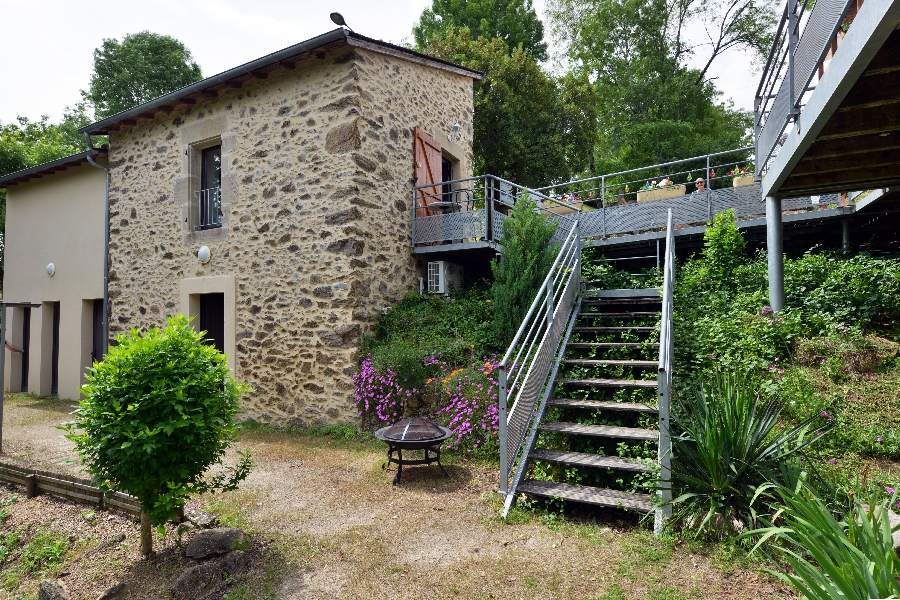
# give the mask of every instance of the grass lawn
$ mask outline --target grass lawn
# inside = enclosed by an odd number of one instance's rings
[[[229,585],[227,599],[374,598],[529,598],[591,599],[794,598],[794,594],[761,572],[762,565],[729,546],[692,544],[671,539],[657,541],[634,514],[571,508],[562,513],[517,508],[506,522],[500,520],[495,464],[448,456],[450,479],[443,478],[435,466],[406,468],[401,486],[391,486],[393,473],[382,469],[386,453],[381,443],[337,427],[296,433],[251,426],[242,430],[240,449],[251,449],[257,466],[238,492],[198,499],[199,506],[220,516],[223,524],[243,527],[252,534],[251,569]],[[167,591],[190,561],[180,556],[174,531],[155,541],[156,555],[143,561],[138,552],[138,526],[134,519],[43,496],[26,501],[21,490],[0,485],[0,515],[3,519],[5,560],[0,567],[0,598],[33,598],[40,577],[63,574],[74,599],[93,599],[120,581],[129,585],[120,597],[142,600]],[[67,419],[70,403],[15,395],[7,400],[3,459],[77,474],[70,445],[53,426]],[[24,563],[25,550],[38,534],[55,543],[39,545],[56,549],[48,560]],[[83,559],[78,558],[119,531],[125,539]]]

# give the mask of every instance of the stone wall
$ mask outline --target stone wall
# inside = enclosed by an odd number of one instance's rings
[[[356,418],[351,380],[358,343],[384,307],[396,303],[407,291],[418,288],[417,264],[411,252],[410,178],[413,172],[413,127],[446,132],[456,119],[471,123],[472,81],[467,77],[378,53],[344,46],[299,62],[294,70],[283,69],[220,95],[111,133],[111,257],[110,288],[112,333],[163,325],[167,315],[190,311],[190,303],[178,292],[181,281],[233,281],[234,323],[226,323],[226,349],[230,339],[235,350],[232,364],[237,378],[253,386],[245,400],[246,416],[266,422],[302,424],[346,422]],[[192,226],[197,149],[222,141],[223,228],[196,232]],[[471,127],[458,145],[466,149],[463,170],[471,171]],[[195,257],[202,244],[210,247],[213,259],[203,266]]]

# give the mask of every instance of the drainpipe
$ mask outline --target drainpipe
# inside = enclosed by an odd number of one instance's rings
[[[110,214],[109,189],[110,185],[110,177],[109,168],[96,162],[93,157],[96,152],[92,144],[92,140],[89,133],[84,133],[88,147],[87,159],[90,164],[105,171],[106,177],[105,202],[105,232],[104,251],[103,258],[104,262],[103,269],[103,301],[102,320],[103,338],[101,344],[101,357],[105,356],[108,350],[109,330],[108,322],[109,310],[108,311],[109,257],[110,227],[109,228]]]

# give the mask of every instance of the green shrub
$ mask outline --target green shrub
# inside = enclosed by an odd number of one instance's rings
[[[494,323],[496,338],[504,345],[509,344],[518,330],[559,251],[558,245],[549,245],[558,224],[547,219],[538,212],[536,204],[526,194],[516,202],[511,217],[503,222],[503,235],[501,241],[501,259],[492,261],[491,265],[494,278],[493,289]]]
[[[704,263],[709,284],[715,289],[730,289],[734,287],[737,268],[746,261],[745,250],[746,244],[737,226],[733,208],[716,214],[704,233]]]
[[[30,573],[39,574],[59,568],[65,560],[69,545],[68,539],[62,533],[47,529],[42,529],[35,534],[22,551],[21,562],[26,572]]]
[[[769,571],[792,586],[810,600],[868,600],[874,598],[900,598],[900,560],[894,550],[888,507],[895,497],[888,501],[864,503],[854,495],[851,510],[835,516],[822,499],[805,485],[796,490],[781,486],[776,490],[784,505],[782,524],[746,533],[749,536],[761,536],[757,548],[767,540],[776,536],[784,543],[775,547],[792,569],[788,572],[771,570]]]
[[[179,510],[190,496],[219,488],[232,489],[248,475],[251,464],[248,455],[243,455],[238,465],[208,479],[204,477],[209,467],[220,462],[226,450],[235,439],[236,426],[234,419],[240,409],[239,401],[244,388],[232,378],[225,356],[204,341],[184,316],[171,317],[165,330],[154,328],[142,334],[135,330],[117,337],[118,345],[112,347],[102,362],[94,364],[87,376],[88,384],[81,388],[85,398],[75,412],[75,421],[63,425],[90,473],[103,489],[124,491],[136,497],[152,524],[160,527]],[[150,544],[148,528],[141,543]],[[151,548],[142,546],[147,554]]]
[[[759,487],[767,483],[783,483],[789,478],[799,453],[817,439],[828,427],[828,421],[816,415],[789,429],[779,429],[778,422],[783,406],[777,402],[760,403],[753,379],[746,373],[727,373],[716,376],[710,385],[699,384],[687,393],[678,396],[672,410],[672,489],[678,496],[674,501],[674,521],[687,529],[695,529],[695,535],[725,532],[734,519],[746,524],[756,521],[757,515],[751,501]],[[814,421],[825,422],[819,427],[814,427]]]

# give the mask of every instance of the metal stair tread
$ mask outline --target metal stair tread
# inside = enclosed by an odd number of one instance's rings
[[[652,469],[645,464],[637,460],[611,456],[605,456],[596,454],[545,449],[534,449],[529,455],[529,459],[575,466],[602,468],[639,472],[652,472]]]
[[[601,378],[558,378],[556,383],[575,385],[590,385],[602,387],[619,387],[642,388],[656,388],[658,384],[656,379],[648,380],[635,380],[623,379]]]
[[[633,318],[642,317],[649,317],[654,316],[658,317],[662,314],[658,311],[633,311],[629,312],[611,312],[607,313],[601,312],[581,312],[578,314],[579,318],[588,317],[599,317],[622,318],[635,317]]]
[[[595,409],[604,410],[644,412],[653,413],[658,412],[655,407],[643,403],[623,402],[606,402],[591,400],[584,400],[564,398],[553,398],[548,401],[548,405],[569,408]]]
[[[585,486],[577,486],[558,482],[534,480],[525,480],[518,487],[517,492],[546,497],[559,497],[567,500],[602,506],[621,507],[647,512],[652,511],[655,507],[649,495]]]
[[[578,365],[597,365],[646,367],[651,367],[658,366],[658,361],[646,360],[609,359],[565,359],[560,362],[565,364]]]
[[[602,289],[589,287],[587,290],[589,297],[608,299],[656,297],[660,296],[659,288],[622,289]]]
[[[659,343],[651,343],[647,342],[643,343],[639,342],[571,342],[566,346],[569,348],[640,348],[644,347],[653,348],[659,348]]]
[[[590,331],[603,332],[626,331],[654,331],[658,328],[654,326],[599,326],[595,327],[591,326],[577,326],[572,330],[578,332],[586,332]]]
[[[621,427],[601,425],[591,425],[563,422],[551,422],[547,423],[543,423],[539,426],[539,430],[543,431],[599,437],[658,441],[659,432],[655,430],[637,428]]]

